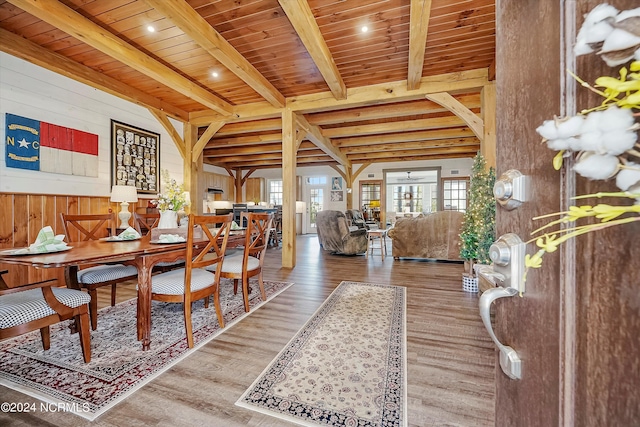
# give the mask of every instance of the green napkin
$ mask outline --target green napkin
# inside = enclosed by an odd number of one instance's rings
[[[28,253],[39,253],[54,252],[63,250],[67,247],[67,243],[64,241],[65,235],[55,235],[51,226],[47,226],[42,229],[39,232],[35,242],[29,246]]]
[[[161,234],[160,236],[159,234],[158,242],[163,243],[172,243],[185,242],[186,240],[185,238],[177,234]]]
[[[117,236],[121,240],[133,240],[137,239],[141,237],[139,233],[133,228],[129,227]]]

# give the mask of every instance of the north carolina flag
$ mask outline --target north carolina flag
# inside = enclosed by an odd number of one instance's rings
[[[7,129],[7,166],[53,173],[94,177],[98,177],[98,136],[93,134],[13,115],[7,113],[6,117]],[[31,134],[30,140],[24,134]]]

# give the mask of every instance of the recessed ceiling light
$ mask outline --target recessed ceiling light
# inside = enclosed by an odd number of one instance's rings
[[[362,26],[361,28],[361,32],[365,33],[368,32],[368,27],[366,26]]]
[[[147,26],[148,33],[149,32],[155,32],[155,28],[152,26],[151,25]]]
[[[215,78],[219,77],[219,73],[214,71],[213,73],[212,71],[212,76]]]

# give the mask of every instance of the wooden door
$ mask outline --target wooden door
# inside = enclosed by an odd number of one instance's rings
[[[496,358],[496,426],[631,426],[640,423],[640,287],[638,275],[640,261],[634,254],[640,232],[640,225],[635,224],[587,234],[565,245],[558,252],[545,255],[542,268],[530,271],[524,296],[502,299],[495,303],[495,330],[499,339],[516,350],[523,362],[522,380],[512,380],[503,374]],[[542,224],[531,220],[535,216],[567,209],[571,195],[614,190],[611,182],[590,182],[574,175],[570,168],[557,172],[552,167],[553,152],[544,145],[535,130],[543,121],[557,115],[571,115],[585,107],[595,105],[600,101],[585,89],[576,86],[563,68],[571,68],[588,82],[600,75],[615,75],[594,55],[582,56],[574,63],[571,51],[574,34],[582,23],[584,14],[601,2],[580,0],[572,1],[540,0],[499,0],[497,4],[497,175],[514,168],[531,177],[530,201],[512,211],[497,208],[497,235],[513,232],[526,241],[530,239],[530,232]],[[608,2],[621,10],[637,7],[637,0],[616,0]],[[528,244],[528,254],[535,251],[533,244]]]

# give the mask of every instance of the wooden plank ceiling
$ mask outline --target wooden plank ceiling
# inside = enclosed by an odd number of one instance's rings
[[[495,0],[62,0],[0,0],[0,46],[1,50],[149,108],[154,114],[196,124],[204,138],[204,162],[230,169],[281,168],[282,158],[281,112],[286,107],[297,111],[299,135],[298,166],[343,164],[471,157],[479,150],[479,140],[466,123],[438,103],[425,99],[425,95],[446,91],[475,115],[480,115],[482,84],[486,84],[495,55]]]

